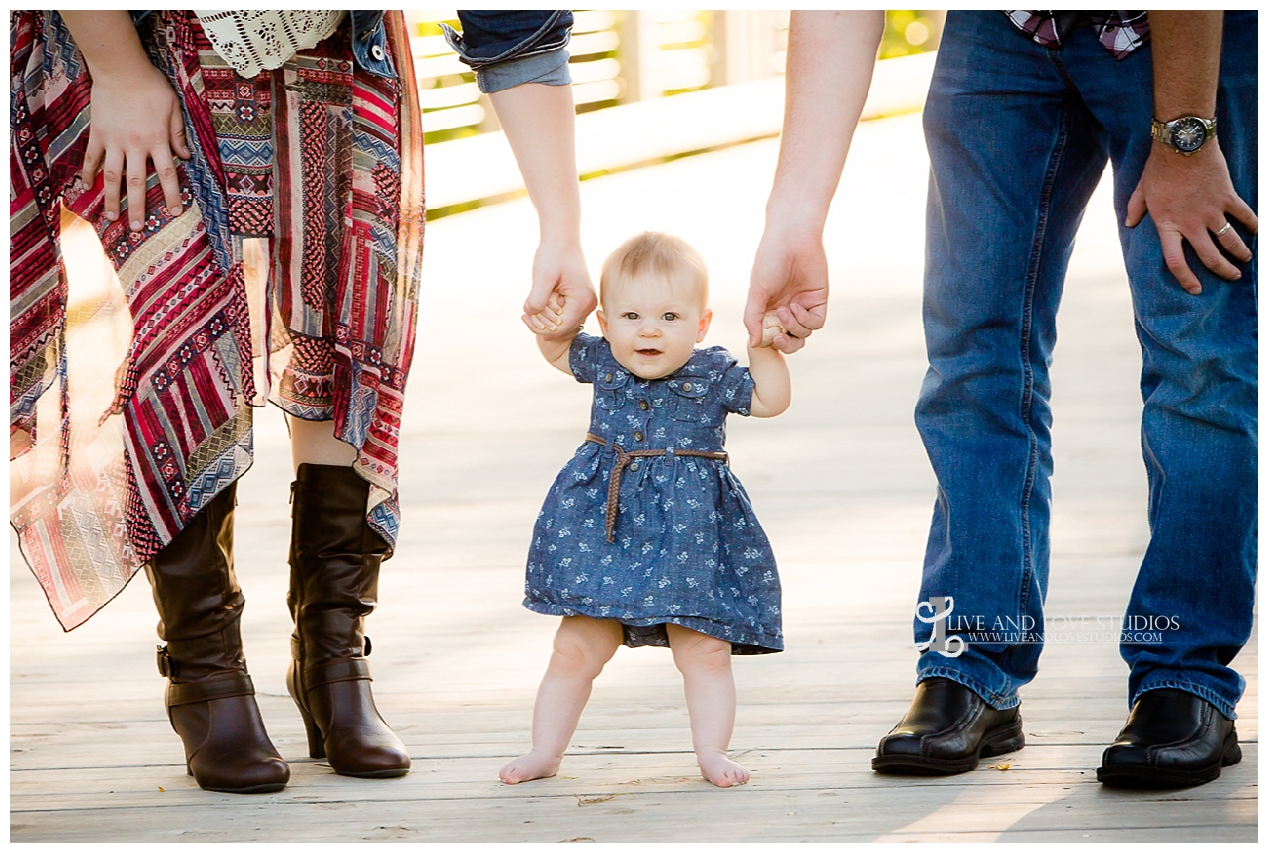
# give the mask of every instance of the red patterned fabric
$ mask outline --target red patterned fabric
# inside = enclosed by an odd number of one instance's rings
[[[132,235],[125,215],[113,224],[104,219],[102,184],[85,189],[77,180],[87,140],[90,81],[85,64],[58,15],[46,12],[11,13],[11,517],[25,555],[64,628],[74,628],[102,606],[215,495],[251,464],[251,406],[256,397],[253,358],[268,357],[272,366],[269,398],[296,417],[332,421],[335,435],[359,449],[354,469],[371,483],[366,519],[392,543],[398,531],[397,448],[405,378],[412,355],[423,226],[421,127],[406,28],[401,13],[387,13],[388,35],[400,80],[377,77],[358,67],[352,58],[349,25],[276,71],[241,79],[213,52],[193,12],[152,13],[140,26],[141,43],[181,97],[193,157],[179,168],[186,212],[174,218],[162,213],[162,190],[151,175],[144,231]],[[61,254],[62,205],[94,226],[123,291],[84,312],[71,303]],[[244,261],[249,237],[267,240],[267,287],[253,347],[252,307]],[[104,323],[111,316],[129,321],[114,365]],[[113,384],[84,380],[94,369],[112,372]]]

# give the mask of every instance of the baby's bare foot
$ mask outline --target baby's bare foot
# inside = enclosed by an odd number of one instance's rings
[[[513,784],[556,775],[561,761],[560,757],[547,755],[534,751],[530,751],[503,766],[499,772],[500,780],[507,784]]]
[[[697,754],[698,762],[703,778],[717,786],[725,788],[745,784],[750,780],[750,773],[742,766],[726,757],[725,753],[719,752],[703,752]]]

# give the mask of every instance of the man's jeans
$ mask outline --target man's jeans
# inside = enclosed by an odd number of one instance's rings
[[[1108,157],[1113,163],[1115,204],[1142,352],[1143,453],[1148,475],[1150,540],[1126,614],[1128,618],[1169,617],[1161,645],[1122,643],[1121,654],[1130,666],[1129,705],[1145,690],[1175,686],[1202,697],[1231,718],[1245,682],[1228,664],[1251,635],[1257,554],[1257,350],[1256,261],[1241,265],[1242,280],[1227,283],[1205,269],[1185,243],[1188,262],[1204,286],[1200,296],[1185,293],[1166,267],[1152,218],[1131,229],[1120,225],[1151,148],[1152,56],[1148,46],[1117,62],[1087,26],[1072,33],[1062,50],[1051,51],[1024,38],[1000,12],[950,12],[923,120],[931,159],[924,317],[930,365],[915,416],[939,484],[919,598],[954,597],[953,623],[961,615],[1043,630],[1042,603],[1048,586],[1051,453],[1050,365],[1056,337],[1055,320],[1075,233]],[[1226,13],[1218,103],[1218,139],[1239,196],[1257,209],[1257,14]],[[918,660],[919,679],[941,676],[964,684],[999,710],[1018,705],[1018,689],[1036,673],[1040,644],[977,643],[970,641],[959,658],[928,650]],[[917,643],[930,640],[931,624],[915,621]],[[1253,252],[1254,237],[1229,218]]]

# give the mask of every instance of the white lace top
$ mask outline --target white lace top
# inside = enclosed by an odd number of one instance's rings
[[[262,72],[280,67],[299,51],[314,47],[337,29],[347,12],[342,10],[311,11],[245,10],[233,11],[195,10],[214,50],[243,77],[253,77]]]

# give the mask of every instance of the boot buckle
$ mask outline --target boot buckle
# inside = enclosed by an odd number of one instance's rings
[[[159,671],[161,675],[170,679],[173,677],[173,662],[170,656],[166,645],[158,645],[156,651],[156,660]]]

